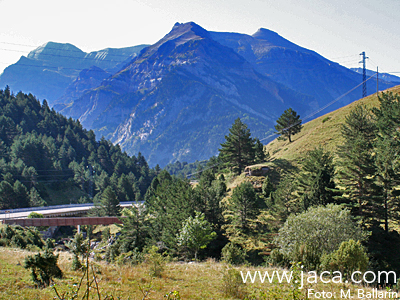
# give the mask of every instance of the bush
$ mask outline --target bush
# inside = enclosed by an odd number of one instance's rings
[[[159,250],[157,246],[152,246],[144,256],[145,260],[146,265],[148,263],[150,276],[155,277],[161,277],[162,273],[164,271],[166,264],[167,260],[168,259],[161,254],[157,252]]]
[[[296,215],[291,215],[280,230],[278,236],[275,240],[281,254],[289,261],[302,261],[306,269],[313,269],[317,270],[320,266],[320,260],[323,254],[330,254],[338,249],[341,243],[350,239],[357,240],[364,240],[367,236],[360,227],[355,224],[352,219],[349,210],[343,209],[337,205],[330,204],[325,207],[323,206],[309,208],[306,212]]]
[[[24,268],[31,269],[31,275],[34,282],[36,286],[42,288],[48,286],[53,280],[53,278],[62,278],[62,270],[58,267],[57,263],[59,256],[54,254],[51,249],[46,249],[43,253],[39,253],[33,256],[26,256],[24,263]]]
[[[222,256],[222,260],[230,264],[237,265],[243,264],[247,261],[245,259],[246,255],[246,251],[239,246],[233,243],[230,242],[223,247],[221,252]]]
[[[359,241],[355,242],[354,240],[350,239],[350,240],[342,242],[339,249],[330,254],[324,255],[321,260],[321,268],[330,271],[340,271],[342,275],[347,275],[348,278],[354,271],[358,271],[365,272],[367,268],[368,264],[368,257],[366,253],[364,248]]]

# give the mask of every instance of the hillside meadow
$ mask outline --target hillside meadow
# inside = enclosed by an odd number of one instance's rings
[[[364,105],[368,108],[377,107],[379,103],[377,95],[374,94],[354,102],[346,106],[304,124],[302,131],[292,137],[293,142],[283,141],[276,139],[265,146],[265,148],[270,154],[272,159],[282,159],[297,163],[306,152],[315,148],[321,146],[327,151],[335,153],[337,146],[341,144],[343,140],[341,134],[341,127],[344,123],[346,117],[354,107],[360,104]],[[396,94],[400,93],[400,86],[395,87],[387,90],[384,92],[392,92]]]
[[[248,282],[243,285],[241,277],[227,276],[228,272],[232,267],[220,262],[210,259],[204,262],[195,263],[169,262],[162,273],[161,277],[151,278],[149,274],[149,264],[143,263],[135,266],[127,265],[118,265],[94,262],[89,262],[94,266],[101,299],[254,299],[307,299],[307,293],[329,292],[336,296],[331,299],[340,299],[341,294],[350,292],[357,298],[357,290],[362,289],[366,295],[374,291],[370,288],[344,283],[305,283],[303,289],[299,289],[299,284],[278,283],[275,277],[273,284],[265,282],[261,284],[258,278],[255,283]],[[0,252],[0,299],[59,299],[53,287],[49,287],[42,289],[35,288],[30,277],[30,272],[23,267],[23,262],[26,256],[35,253],[24,250],[1,247]],[[82,276],[80,271],[71,271],[71,265],[72,255],[67,252],[60,252],[59,265],[64,274],[64,278],[55,280],[55,286],[60,296],[67,292],[74,291]],[[267,271],[271,274],[276,271],[282,274],[284,270],[261,267],[235,266],[236,270],[243,273],[259,271],[263,274]],[[100,299],[95,289],[91,289],[90,299]],[[82,288],[78,298],[64,298],[67,299],[81,299],[84,290]],[[314,295],[308,299],[318,299]],[[178,292],[172,296],[173,291]],[[83,286],[87,283],[83,281]]]

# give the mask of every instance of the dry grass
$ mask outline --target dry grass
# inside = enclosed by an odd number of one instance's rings
[[[376,94],[370,96],[354,102],[337,110],[304,124],[302,131],[294,136],[292,142],[275,140],[266,145],[266,149],[271,155],[273,159],[285,159],[294,163],[297,163],[302,156],[308,151],[313,149],[321,145],[324,149],[333,153],[336,151],[336,147],[342,143],[342,139],[340,131],[341,125],[345,123],[345,118],[357,104],[363,104],[370,108],[378,106],[379,102]],[[394,93],[400,93],[400,86],[397,86],[388,90]]]
[[[99,270],[97,276],[102,297],[112,295],[116,299],[142,299],[143,297],[139,287],[151,286],[151,291],[147,299],[165,299],[163,295],[175,290],[179,292],[181,299],[233,299],[224,296],[222,286],[222,277],[228,266],[210,259],[201,263],[169,263],[161,278],[151,279],[148,275],[148,267],[144,264],[136,266],[119,266],[104,264],[96,264],[95,268]],[[38,289],[34,288],[28,270],[23,269],[23,259],[32,253],[15,249],[0,248],[0,299],[54,299],[55,295],[53,288]],[[254,283],[245,283],[243,288],[249,295],[257,290],[265,292],[263,299],[291,299],[294,289],[293,285],[276,283],[270,284],[258,282]],[[71,289],[74,283],[78,283],[81,273],[70,271],[71,255],[67,253],[61,253],[59,263],[64,273],[64,278],[56,281],[57,290],[62,293]],[[307,284],[304,289],[300,290],[299,299],[305,299],[308,289],[312,288],[316,291],[330,291],[340,295],[340,289],[353,291],[362,287],[345,284],[324,284],[320,282],[316,284]],[[272,272],[272,268],[248,267],[237,267],[237,269],[244,272],[251,271]],[[91,299],[98,299],[93,290]],[[340,299],[339,296],[333,299]]]

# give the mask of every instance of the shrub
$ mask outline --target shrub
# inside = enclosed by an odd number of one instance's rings
[[[359,271],[363,272],[366,271],[368,264],[368,257],[364,248],[359,241],[355,242],[352,238],[350,240],[342,242],[339,248],[335,251],[329,254],[323,256],[321,260],[321,268],[330,271],[339,271],[343,274],[349,276],[355,271]]]
[[[53,280],[53,278],[62,278],[62,270],[58,267],[57,263],[59,256],[54,254],[51,249],[46,249],[43,253],[39,253],[33,256],[26,256],[24,263],[24,268],[31,269],[31,275],[34,282],[36,286],[42,288],[48,286]]]
[[[145,263],[149,266],[149,270],[150,276],[155,277],[161,277],[163,271],[164,271],[166,264],[167,260],[168,259],[161,254],[157,252],[159,250],[157,246],[153,246],[148,249],[148,252],[144,255],[145,261]]]
[[[320,260],[323,254],[329,254],[337,250],[341,243],[350,239],[359,240],[364,240],[367,235],[355,223],[352,219],[349,210],[343,209],[337,205],[330,204],[325,207],[323,206],[309,208],[306,212],[296,215],[291,215],[280,230],[278,236],[275,240],[281,254],[289,261],[302,261],[306,269],[318,269],[320,265]]]
[[[245,259],[246,255],[246,251],[239,246],[233,243],[230,242],[223,247],[221,252],[222,256],[222,260],[230,264],[237,265],[243,264],[247,261]]]

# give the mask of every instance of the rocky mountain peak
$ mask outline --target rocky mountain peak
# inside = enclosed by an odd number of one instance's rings
[[[87,54],[72,44],[66,43],[47,42],[41,46],[30,52],[27,57],[31,59],[48,61],[46,60],[53,60],[56,56],[76,58],[82,58]]]
[[[272,46],[281,47],[290,49],[295,50],[299,50],[303,48],[293,43],[282,37],[277,33],[271,30],[263,28],[259,28],[257,32],[252,35],[252,37],[257,39],[266,41]]]

